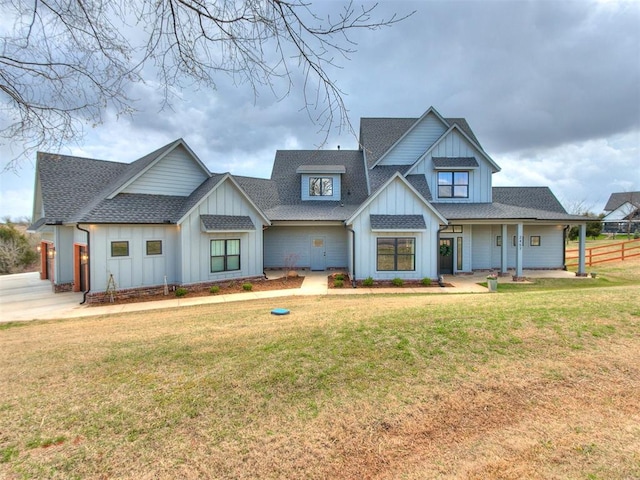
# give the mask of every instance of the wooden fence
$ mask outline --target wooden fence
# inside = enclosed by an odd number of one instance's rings
[[[590,266],[606,262],[619,261],[640,256],[640,239],[617,243],[613,243],[605,245],[593,247],[589,247],[585,249],[585,262],[586,266]],[[567,267],[577,266],[579,261],[579,248],[567,249],[565,260]]]

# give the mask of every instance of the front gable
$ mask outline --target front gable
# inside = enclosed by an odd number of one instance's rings
[[[401,174],[396,173],[379,189],[351,215],[351,217],[344,222],[348,225],[352,224],[360,218],[367,217],[371,215],[425,215],[439,224],[447,224],[448,222]],[[365,221],[370,223],[369,218]]]
[[[446,132],[449,127],[448,123],[444,119],[432,106],[415,122],[413,126],[406,131],[380,158],[374,165],[411,165],[415,163],[429,148],[436,141]]]
[[[178,140],[148,162],[141,171],[137,172],[127,179],[110,195],[110,199],[121,193],[179,196],[187,197],[205,180],[210,176],[208,169],[204,165],[186,144],[183,140]],[[136,167],[134,162],[131,167]]]

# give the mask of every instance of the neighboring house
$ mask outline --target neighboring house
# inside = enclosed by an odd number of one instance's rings
[[[348,271],[352,279],[436,278],[440,275],[494,269],[520,277],[524,268],[559,269],[564,267],[564,237],[567,226],[580,223],[584,234],[585,217],[568,215],[548,187],[492,187],[492,175],[501,169],[484,150],[464,118],[444,118],[432,107],[419,118],[362,118],[359,150],[315,150],[277,151],[270,180],[211,172],[181,138],[129,164],[42,153],[37,158],[33,229],[42,232],[42,278],[50,278],[57,290],[90,291],[89,297],[103,295],[112,277],[118,289],[147,289],[165,285],[188,285],[262,276],[265,268],[338,269]]]
[[[640,230],[640,191],[635,192],[620,192],[611,194],[610,198],[605,206],[605,215],[602,219],[604,232],[613,233],[633,233]]]

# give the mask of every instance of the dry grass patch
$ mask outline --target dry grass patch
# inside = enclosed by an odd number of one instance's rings
[[[281,318],[269,314],[273,301],[255,301],[56,322],[37,322],[0,331],[2,377],[0,387],[0,478],[592,478],[640,478],[640,390],[638,285],[612,288],[502,295],[298,297],[277,300],[293,313]]]

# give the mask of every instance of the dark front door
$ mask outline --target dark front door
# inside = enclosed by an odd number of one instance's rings
[[[440,241],[439,255],[440,261],[439,259],[440,274],[453,274],[453,262],[454,258],[453,251],[453,239],[449,238],[441,238]]]

